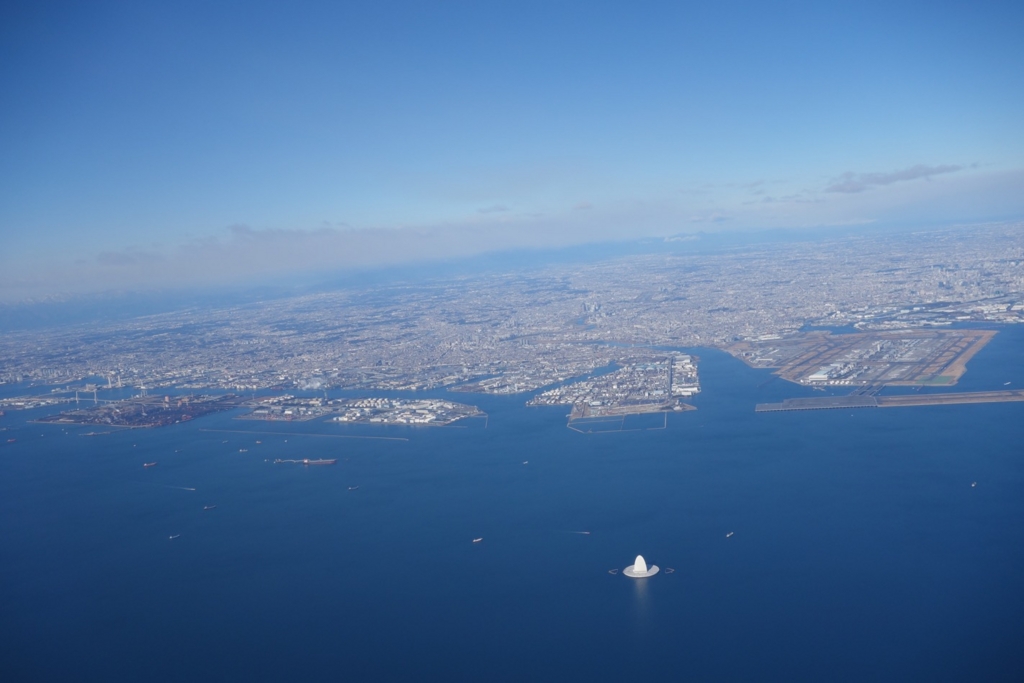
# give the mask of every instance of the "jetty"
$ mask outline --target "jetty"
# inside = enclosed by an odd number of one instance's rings
[[[275,459],[274,464],[283,464],[285,463],[307,465],[305,466],[314,465],[334,465],[338,461],[335,459]]]
[[[886,396],[876,396],[854,395],[849,396],[794,398],[786,399],[780,403],[764,403],[755,405],[755,412],[769,412],[834,409],[907,407],[913,406],[1008,402],[1024,401],[1024,390],[1002,390],[994,391],[939,393],[921,393]]]

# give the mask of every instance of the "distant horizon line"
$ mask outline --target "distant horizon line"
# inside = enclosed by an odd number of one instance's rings
[[[610,239],[559,246],[518,246],[444,258],[429,258],[401,263],[316,269],[310,271],[269,274],[263,277],[241,277],[233,282],[117,287],[85,292],[67,292],[0,302],[0,332],[63,324],[99,313],[98,309],[114,305],[127,305],[130,310],[118,318],[161,313],[196,305],[230,305],[349,289],[481,275],[509,269],[523,271],[570,263],[589,263],[646,254],[666,253],[695,254],[798,242],[823,242],[854,237],[879,237],[968,230],[1024,227],[1024,217],[992,221],[940,224],[884,224],[876,222],[812,228],[783,228],[702,230],[628,239]],[[156,309],[147,313],[144,308]]]

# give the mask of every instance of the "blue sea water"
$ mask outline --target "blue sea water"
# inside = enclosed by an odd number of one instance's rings
[[[489,419],[449,428],[356,427],[317,422],[288,424],[240,421],[225,413],[170,428],[81,436],[97,429],[27,423],[45,410],[0,417],[0,618],[0,679],[7,681],[561,680],[832,681],[1018,681],[1024,674],[1024,403],[754,414],[754,404],[809,393],[715,350],[699,349],[703,393],[694,400],[697,411],[670,415],[664,430],[643,419],[625,424],[638,430],[585,435],[566,428],[564,408],[525,408],[524,397],[453,396],[486,409]],[[971,363],[957,390],[1024,388],[1024,329],[1004,329]],[[631,564],[637,552],[664,571],[639,582],[608,572]],[[334,467],[275,466],[274,457],[338,457]]]

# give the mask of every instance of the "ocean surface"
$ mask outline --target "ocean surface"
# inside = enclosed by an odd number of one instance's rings
[[[755,403],[813,394],[715,350],[696,349],[703,388],[693,411],[657,419],[626,420],[623,431],[584,435],[566,428],[566,408],[525,408],[526,398],[428,392],[481,406],[489,417],[438,429],[241,421],[229,412],[168,428],[82,436],[102,428],[31,424],[52,408],[0,416],[0,681],[528,681],[692,680],[697,681],[1024,681],[1024,403],[754,414]],[[1024,388],[1024,328],[1003,329],[972,362],[956,390]],[[663,571],[642,582],[617,574],[640,553]],[[273,465],[275,458],[338,458],[335,467]],[[26,391],[7,385],[4,396]]]

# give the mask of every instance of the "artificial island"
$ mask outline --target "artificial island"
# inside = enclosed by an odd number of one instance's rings
[[[725,349],[754,368],[775,368],[775,374],[794,383],[817,388],[852,388],[850,395],[793,398],[777,403],[758,404],[755,409],[759,412],[842,408],[891,407],[1019,401],[1024,400],[1024,390],[930,393],[883,396],[877,395],[886,387],[945,387],[955,385],[967,370],[967,364],[997,333],[992,330],[951,329],[910,329],[842,334],[832,334],[827,331],[814,331],[785,338],[738,342]]]
[[[40,423],[73,424],[128,428],[162,427],[189,421],[208,414],[246,407],[248,411],[236,419],[290,422],[301,422],[324,418],[337,423],[425,426],[444,426],[469,417],[487,417],[475,406],[435,399],[420,399],[416,400],[371,398],[343,399],[304,398],[287,395],[246,399],[232,394],[217,396],[202,395],[198,396],[160,397],[141,395],[114,401],[95,400],[93,404],[37,419]],[[34,401],[19,399],[10,401],[10,405],[23,409],[53,405],[63,401]]]

